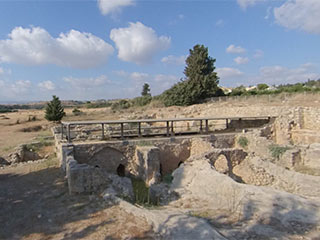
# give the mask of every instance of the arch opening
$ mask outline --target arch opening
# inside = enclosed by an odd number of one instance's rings
[[[123,164],[119,164],[119,166],[117,168],[117,175],[121,177],[125,177],[125,166]]]

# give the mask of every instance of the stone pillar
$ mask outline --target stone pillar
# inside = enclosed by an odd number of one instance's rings
[[[160,181],[161,176],[160,173],[160,152],[159,148],[152,146],[137,146],[135,156],[135,164],[137,168],[138,177],[144,180],[147,185],[149,186]]]

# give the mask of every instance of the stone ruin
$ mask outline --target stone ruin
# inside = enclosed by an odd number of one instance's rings
[[[285,121],[281,119],[261,128],[246,130],[241,132],[192,137],[176,137],[157,139],[144,139],[107,142],[102,141],[67,144],[59,140],[59,130],[55,128],[56,147],[61,166],[66,174],[70,194],[102,192],[103,197],[109,204],[117,204],[127,212],[139,217],[143,217],[152,225],[155,232],[164,238],[181,239],[192,236],[198,239],[280,239],[297,239],[301,236],[307,236],[311,239],[317,239],[320,228],[320,196],[319,177],[297,172],[295,167],[304,166],[311,166],[317,170],[319,144],[292,146],[285,153],[276,158],[272,157],[268,146],[288,139],[290,128],[285,128],[283,134],[279,134],[279,126]],[[151,197],[156,197],[165,208],[160,210],[150,210],[137,207],[122,199],[133,201],[135,197],[131,182],[132,178],[140,178],[150,189]],[[221,219],[221,223],[210,224],[201,218],[195,217],[191,214],[203,216],[209,219]],[[171,185],[164,184],[162,180],[168,174],[173,177]],[[247,138],[249,144],[241,147],[238,140],[241,136]],[[237,219],[235,225],[230,225],[228,218]]]
[[[57,154],[60,161],[61,167],[66,173],[70,193],[90,193],[106,187],[113,181],[110,178],[137,178],[143,180],[147,186],[151,186],[160,183],[165,175],[170,174],[189,158],[196,151],[204,152],[206,147],[201,143],[197,144],[198,138],[181,137],[175,138],[168,138],[148,140],[138,140],[107,142],[96,142],[92,143],[88,142],[68,144],[56,141]],[[247,154],[241,149],[233,149],[235,136],[231,134],[223,134],[215,136],[213,135],[198,137],[211,146],[218,147],[214,154],[218,156],[225,156],[226,164],[231,167],[245,158]],[[59,138],[59,133],[56,131],[55,137]],[[216,161],[215,165],[221,164],[220,161]],[[231,176],[233,171],[227,171]]]

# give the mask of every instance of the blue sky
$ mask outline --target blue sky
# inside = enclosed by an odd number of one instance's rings
[[[320,38],[320,0],[195,0],[191,1],[159,0],[85,0],[11,1],[1,0],[0,5],[0,102],[48,100],[55,94],[62,99],[85,100],[123,98],[139,96],[144,82],[148,82],[154,95],[160,93],[184,77],[185,60],[191,48],[196,44],[204,44],[209,50],[209,55],[216,59],[216,66],[221,86],[234,87],[240,85],[254,85],[258,83],[276,84],[297,82],[320,78],[319,42]]]

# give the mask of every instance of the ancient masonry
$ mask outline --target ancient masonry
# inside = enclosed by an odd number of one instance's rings
[[[280,144],[298,144],[306,147],[298,153],[290,150],[283,157],[290,158],[289,161],[285,160],[286,164],[292,162],[292,166],[299,161],[307,165],[309,160],[319,148],[309,144],[313,142],[319,142],[320,137],[316,134],[312,134],[312,128],[319,129],[320,112],[310,108],[292,108],[290,109],[282,109],[281,113],[266,126],[260,129],[257,136],[250,134],[245,134],[250,143],[246,151],[237,145],[237,139],[239,132],[234,132],[193,136],[175,136],[160,138],[152,138],[110,141],[97,140],[93,141],[81,141],[70,143],[61,138],[61,127],[53,128],[56,145],[56,151],[61,164],[61,168],[66,172],[70,193],[93,192],[106,187],[110,182],[110,174],[119,176],[134,177],[144,180],[147,185],[159,183],[166,174],[170,174],[189,158],[192,152],[206,153],[205,141],[209,144],[209,148],[214,148],[206,158],[210,159],[217,171],[228,175],[236,181],[254,181],[239,177],[236,172],[240,172],[238,167],[246,157],[248,152],[254,152],[259,155],[268,156],[265,145],[273,143]],[[260,127],[253,122],[234,122],[234,128],[247,130],[251,126]],[[266,180],[262,179],[258,185],[265,181],[272,184],[272,176]],[[204,140],[198,146],[195,140],[200,138]],[[268,173],[261,173],[264,177]],[[258,147],[262,144],[264,148]]]
[[[60,158],[61,167],[66,173],[70,194],[74,193],[93,192],[106,187],[110,182],[110,175],[117,175],[121,177],[134,177],[142,180],[149,186],[155,183],[159,183],[165,175],[170,174],[189,158],[191,153],[196,151],[205,152],[206,148],[203,144],[205,142],[217,149],[211,155],[222,156],[217,160],[211,156],[213,164],[223,172],[234,178],[231,170],[233,166],[240,163],[247,155],[242,149],[234,149],[235,143],[235,133],[197,135],[199,136],[186,136],[166,137],[162,138],[122,140],[114,141],[86,141],[70,143],[61,139],[61,128],[57,127],[53,129],[56,142],[56,149],[59,160]],[[196,139],[203,139],[202,144],[197,144]],[[241,120],[238,127],[240,127],[244,124]],[[262,125],[266,122],[262,120]]]

